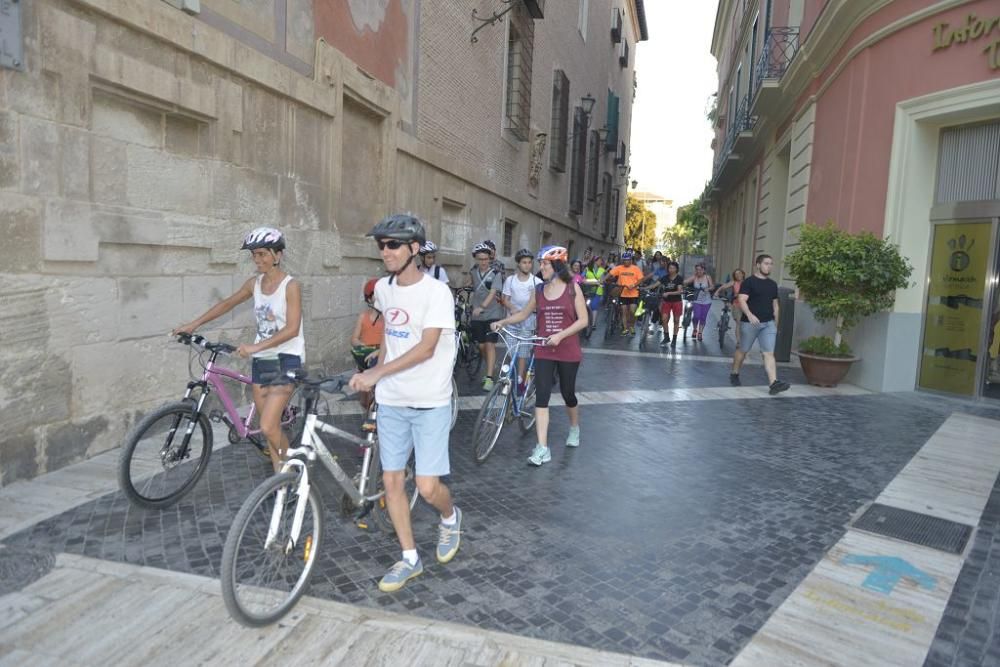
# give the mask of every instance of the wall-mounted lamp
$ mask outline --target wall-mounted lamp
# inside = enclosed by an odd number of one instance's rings
[[[607,126],[603,126],[597,130],[599,135],[600,143],[602,144],[606,144],[608,134],[609,130]]]
[[[638,182],[637,180],[632,180],[631,183],[631,187],[634,191],[636,189]]]
[[[593,109],[596,102],[596,99],[589,93],[581,98],[581,107],[583,111],[587,116],[591,115]]]

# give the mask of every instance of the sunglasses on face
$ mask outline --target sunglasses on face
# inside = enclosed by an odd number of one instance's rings
[[[407,244],[402,241],[396,240],[392,240],[378,240],[376,241],[379,251],[386,249],[384,248],[388,248],[391,250],[396,250]]]

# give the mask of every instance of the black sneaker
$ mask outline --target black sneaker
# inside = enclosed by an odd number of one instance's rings
[[[786,382],[780,380],[776,380],[769,386],[769,391],[770,395],[776,395],[782,392],[786,391],[790,388],[790,384]]]
[[[676,348],[677,341],[677,337],[675,335],[671,340],[670,344],[671,348]]]
[[[741,386],[741,382],[739,374],[734,374],[730,373],[730,382],[732,386]]]

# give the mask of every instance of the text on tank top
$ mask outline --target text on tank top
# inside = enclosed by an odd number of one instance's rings
[[[572,283],[566,284],[561,294],[553,300],[545,296],[544,285],[540,285],[536,291],[537,336],[548,337],[566,329],[577,320],[575,305],[576,284]],[[536,358],[572,362],[579,362],[583,357],[578,335],[573,335],[563,339],[556,347],[540,346],[535,349]]]

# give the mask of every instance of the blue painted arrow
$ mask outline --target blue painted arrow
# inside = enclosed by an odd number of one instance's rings
[[[912,579],[919,587],[929,590],[933,590],[936,584],[936,579],[900,557],[868,556],[849,554],[842,559],[841,564],[850,565],[873,566],[873,570],[862,583],[863,587],[885,594],[891,594],[896,585],[904,578]]]

